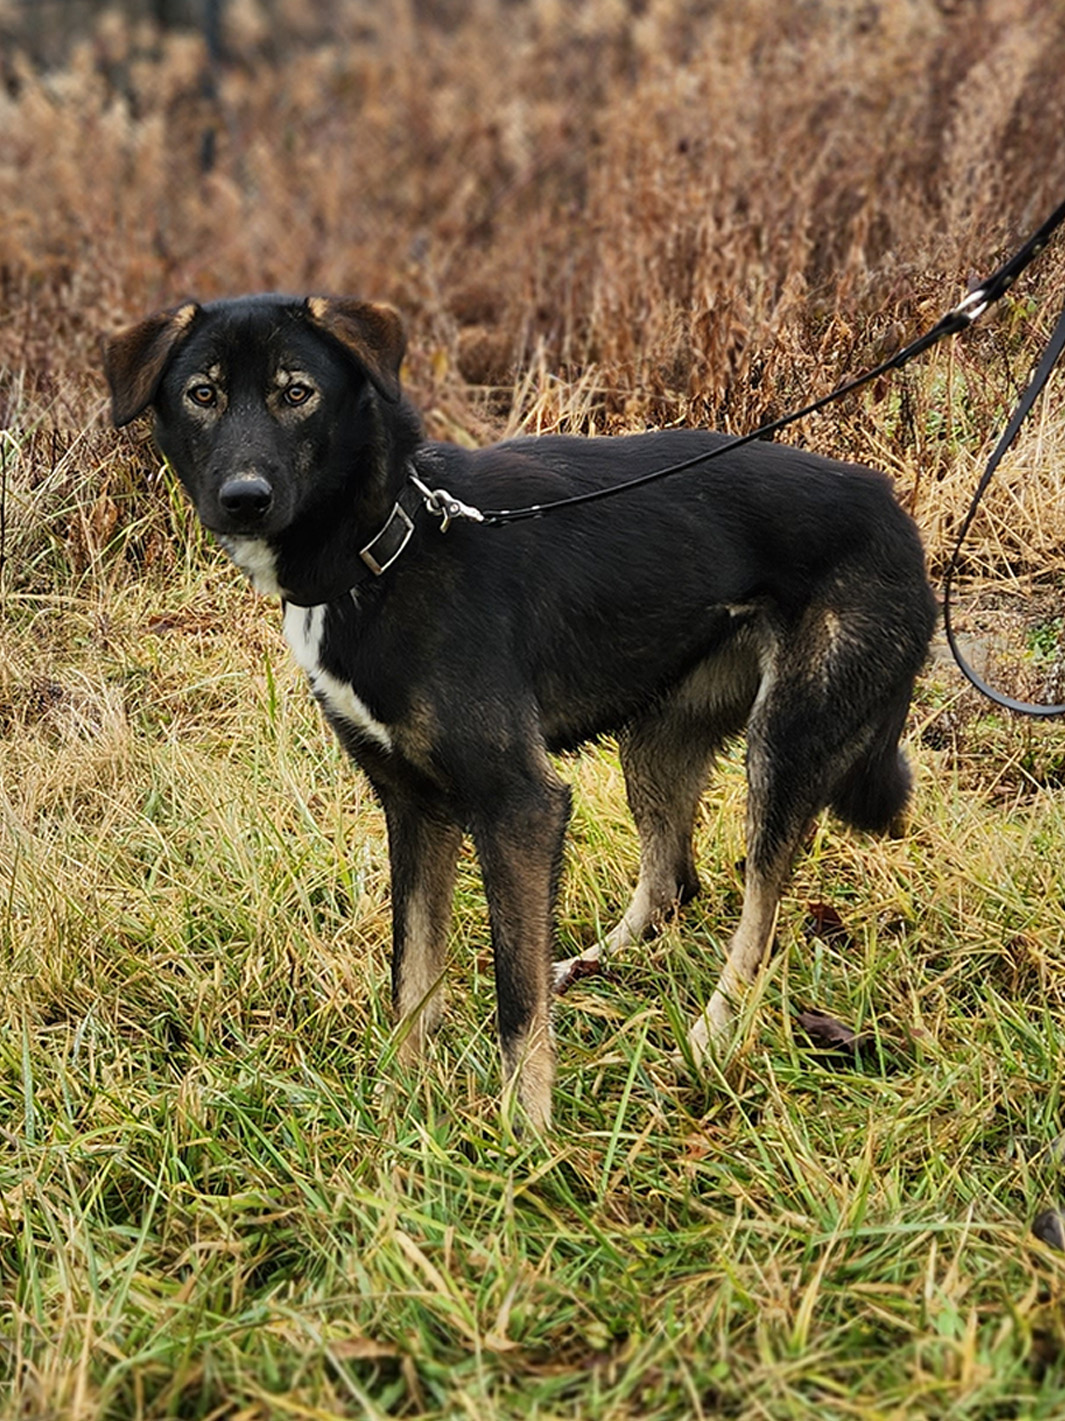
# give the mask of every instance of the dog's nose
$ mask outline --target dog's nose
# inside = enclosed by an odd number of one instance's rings
[[[218,495],[220,504],[225,511],[236,516],[260,516],[266,512],[272,501],[272,488],[264,477],[257,475],[243,475],[229,478],[222,484]]]

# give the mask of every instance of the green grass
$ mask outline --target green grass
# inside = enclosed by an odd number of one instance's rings
[[[0,1415],[69,1417],[1059,1417],[1065,1409],[1065,1260],[1030,1233],[1035,1213],[1062,1200],[1065,917],[1059,874],[1065,803],[1040,777],[1065,751],[1060,729],[1000,723],[939,670],[923,681],[912,721],[918,788],[909,838],[865,841],[819,824],[782,911],[778,950],[728,1063],[693,1081],[674,1061],[689,1020],[709,995],[741,897],[743,772],[739,748],[722,761],[698,829],[705,894],[660,937],[559,1001],[557,1126],[549,1143],[511,1140],[502,1127],[484,902],[471,855],[459,870],[447,1020],[421,1073],[406,1076],[395,1061],[387,994],[387,866],[380,814],[329,738],[283,649],[272,608],[248,594],[217,554],[201,547],[199,560],[140,581],[94,577],[63,594],[5,594],[0,928]],[[562,764],[578,793],[561,910],[560,951],[589,941],[621,908],[637,854],[610,745]],[[795,1013],[815,1005],[874,1037],[861,1059],[831,1058],[798,1029]],[[811,904],[833,905],[844,930],[811,937]]]

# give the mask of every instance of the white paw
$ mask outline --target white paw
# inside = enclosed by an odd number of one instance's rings
[[[581,954],[552,964],[552,972],[553,986],[556,993],[563,994],[576,982],[585,976],[594,975],[601,971],[602,943],[597,943]]]
[[[734,1010],[724,992],[719,988],[693,1025],[688,1036],[688,1045],[692,1058],[697,1065],[704,1065],[711,1055],[719,1054],[730,1044],[735,1018]]]

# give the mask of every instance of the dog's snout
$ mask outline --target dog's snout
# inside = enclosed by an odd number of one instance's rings
[[[246,474],[228,478],[220,487],[218,496],[221,507],[232,516],[259,517],[266,513],[273,500],[273,491],[269,482],[259,474]]]

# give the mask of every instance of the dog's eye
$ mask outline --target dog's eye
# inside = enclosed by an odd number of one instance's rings
[[[187,396],[191,402],[202,408],[209,408],[215,405],[217,401],[217,393],[213,385],[205,382],[193,384],[186,392]]]
[[[312,387],[306,384],[298,382],[294,382],[285,387],[283,398],[288,405],[296,407],[305,404],[310,399],[314,392]]]

